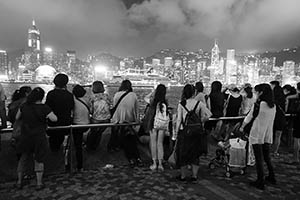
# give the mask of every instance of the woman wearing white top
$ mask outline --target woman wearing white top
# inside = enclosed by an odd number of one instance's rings
[[[274,103],[272,90],[269,84],[260,84],[255,87],[255,92],[257,96],[257,105],[259,105],[257,117],[254,120],[250,132],[249,138],[249,142],[253,147],[256,163],[257,176],[257,180],[250,183],[250,185],[262,190],[264,189],[264,182],[265,180],[273,184],[276,184],[275,176],[270,156],[270,147],[273,142],[273,125],[276,111],[276,107]],[[244,131],[245,124],[249,124],[253,117],[255,106],[253,106],[248,114],[244,120],[243,124],[240,129],[240,131]],[[264,177],[263,160],[266,162],[268,168],[269,174],[267,177]]]

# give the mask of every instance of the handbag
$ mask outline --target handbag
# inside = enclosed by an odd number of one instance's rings
[[[118,106],[123,98],[129,93],[131,92],[129,91],[128,91],[124,93],[119,99],[115,106],[110,110],[111,114],[111,116],[112,118]]]
[[[161,112],[159,108],[159,104],[158,104],[156,109],[156,113],[154,119],[154,124],[153,128],[159,130],[168,130],[169,126],[169,123],[170,119],[168,114],[167,113],[167,109],[165,105],[166,104],[162,104],[164,105],[164,112]]]

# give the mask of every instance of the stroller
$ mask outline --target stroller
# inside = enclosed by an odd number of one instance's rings
[[[240,125],[241,127],[241,122],[238,122],[227,130],[224,138],[218,142],[218,147],[219,147],[216,151],[216,155],[209,163],[209,167],[210,169],[214,169],[217,167],[225,167],[226,170],[225,175],[227,178],[231,177],[233,173],[231,169],[232,168],[236,168],[240,169],[240,175],[244,175],[246,170],[247,156],[247,144],[248,138],[244,134],[239,131]]]

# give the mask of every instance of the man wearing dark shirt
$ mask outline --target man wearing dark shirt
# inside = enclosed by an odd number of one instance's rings
[[[68,76],[64,74],[58,74],[54,79],[55,88],[52,90],[48,92],[46,99],[46,104],[51,108],[58,119],[57,122],[49,122],[49,126],[62,126],[69,125],[73,122],[71,116],[74,105],[74,99],[72,93],[68,92],[67,90]],[[70,130],[66,129],[61,129],[63,130],[48,130],[49,139],[49,143],[51,151],[55,152],[59,151],[60,147],[64,140],[64,136],[69,134]]]

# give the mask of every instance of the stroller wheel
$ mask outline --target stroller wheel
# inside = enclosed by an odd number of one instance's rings
[[[215,169],[216,167],[214,163],[209,163],[209,169]]]
[[[232,177],[230,176],[232,175],[230,171],[226,171],[225,176],[228,178]]]

